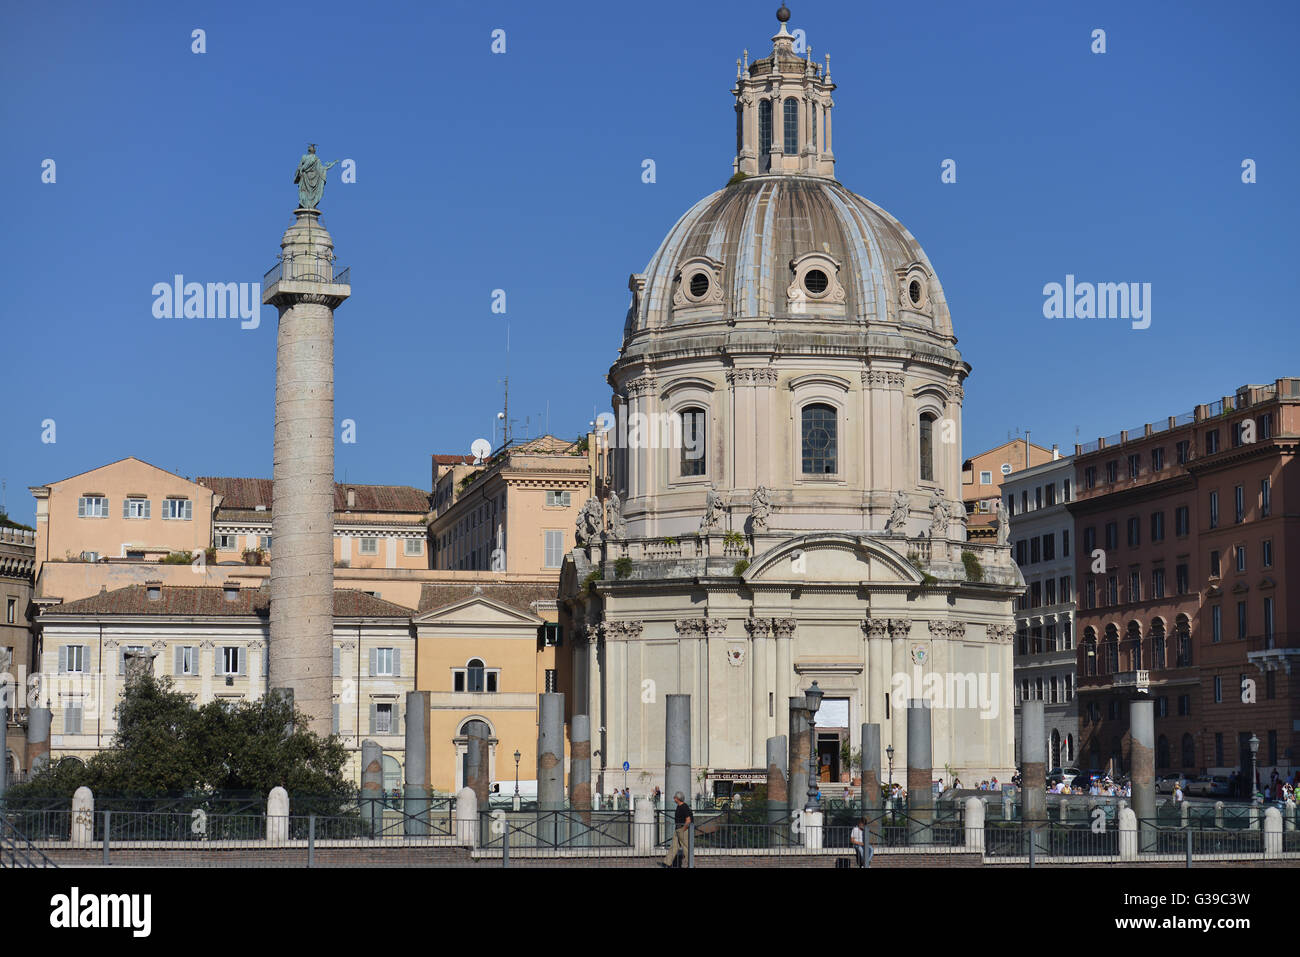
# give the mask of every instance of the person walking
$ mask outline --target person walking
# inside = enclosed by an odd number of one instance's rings
[[[867,828],[868,820],[865,816],[860,818],[850,834],[850,840],[856,856],[859,867],[868,867],[875,851],[870,847],[867,835]]]
[[[692,820],[692,812],[690,806],[685,802],[683,793],[679,791],[672,796],[676,806],[674,814],[674,830],[668,852],[663,863],[663,867],[680,867],[678,860],[679,854],[684,855],[687,849],[688,835]]]

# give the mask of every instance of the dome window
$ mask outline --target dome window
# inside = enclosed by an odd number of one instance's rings
[[[710,281],[706,272],[697,272],[690,278],[689,285],[690,295],[696,299],[701,299],[708,293]]]
[[[824,294],[829,287],[829,280],[825,272],[819,269],[812,269],[807,272],[804,277],[804,286],[808,293],[813,296],[820,296]]]
[[[913,279],[909,285],[909,297],[914,305],[918,305],[922,302],[923,293],[921,284],[919,280]]]

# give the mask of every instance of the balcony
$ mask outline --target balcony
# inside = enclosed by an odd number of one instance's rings
[[[1135,670],[1133,671],[1120,672],[1113,675],[1113,687],[1117,690],[1131,690],[1145,694],[1150,688],[1150,672],[1146,670]]]
[[[350,267],[340,267],[332,254],[301,253],[280,257],[279,261],[265,273],[262,286],[262,303],[279,306],[290,303],[303,294],[323,295],[332,309],[350,296]]]
[[[1247,661],[1263,672],[1282,670],[1288,675],[1293,674],[1293,667],[1300,663],[1300,632],[1287,632],[1268,635],[1253,636],[1247,639]]]

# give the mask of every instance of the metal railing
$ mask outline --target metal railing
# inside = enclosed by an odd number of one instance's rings
[[[40,868],[57,866],[32,841],[28,836],[19,831],[4,817],[0,815],[0,868]]]
[[[338,267],[336,259],[331,255],[307,253],[281,257],[264,275],[263,284],[264,290],[279,282],[310,282],[340,284],[348,284],[350,280],[350,267]]]

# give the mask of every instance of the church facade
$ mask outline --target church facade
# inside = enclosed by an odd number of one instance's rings
[[[592,719],[593,785],[606,790],[627,783],[638,790],[664,782],[665,695],[690,694],[692,764],[698,780],[746,780],[766,765],[766,738],[788,733],[788,701],[815,680],[826,696],[817,720],[823,780],[848,778],[841,751],[860,747],[860,724],[880,723],[882,748],[894,746],[896,771],[906,765],[906,699],[930,700],[935,776],[1008,778],[1013,768],[1012,601],[1025,587],[1006,544],[967,542],[961,495],[963,385],[971,369],[959,352],[941,285],[920,245],[896,219],[836,181],[831,126],[834,89],[829,68],[797,53],[784,7],[770,57],[736,65],[737,148],[731,181],[687,210],[630,285],[632,296],[620,352],[609,372],[615,423],[605,436],[612,468],[578,520],[578,546],[566,556],[561,576],[561,612],[570,641],[573,695],[566,710]]]

